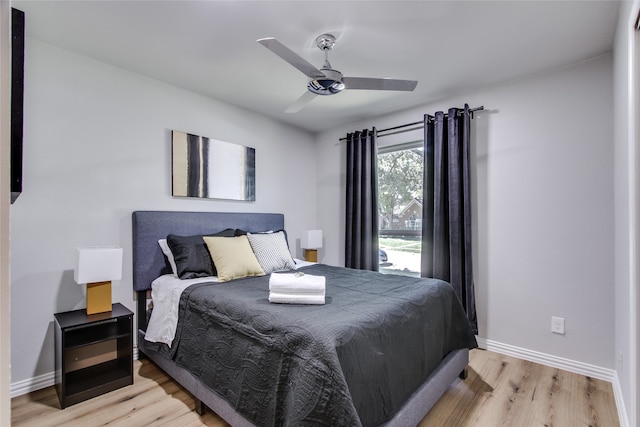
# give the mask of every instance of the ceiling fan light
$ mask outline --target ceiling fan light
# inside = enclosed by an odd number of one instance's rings
[[[341,91],[345,89],[345,87],[344,83],[340,82],[335,82],[332,86],[332,91],[333,89],[336,93]]]
[[[307,85],[308,90],[313,93],[320,95],[330,95],[338,93],[345,89],[345,86],[342,82],[342,74],[338,71],[326,68],[320,69],[324,75],[323,77],[316,78],[310,81]]]
[[[309,82],[307,86],[308,90],[316,94],[321,95],[330,95],[338,93],[345,89],[345,85],[340,81],[329,79],[314,79]]]

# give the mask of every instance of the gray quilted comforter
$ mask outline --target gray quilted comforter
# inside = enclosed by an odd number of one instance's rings
[[[413,278],[315,264],[301,269],[307,274],[326,276],[326,305],[272,304],[268,302],[268,276],[227,282],[191,285],[182,295],[177,333],[171,349],[165,346],[159,350],[197,376],[210,388],[228,401],[238,412],[258,426],[375,426],[391,418],[446,354],[455,349],[477,347],[476,341],[461,306],[449,284],[438,280]]]

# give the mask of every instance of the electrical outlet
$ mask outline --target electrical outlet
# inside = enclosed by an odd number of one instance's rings
[[[551,332],[564,335],[565,333],[565,320],[564,318],[552,316],[551,321]]]

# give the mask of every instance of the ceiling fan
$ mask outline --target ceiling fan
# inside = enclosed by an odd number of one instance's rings
[[[317,68],[281,43],[272,37],[256,40],[265,47],[305,74],[310,80],[307,85],[307,91],[293,104],[284,112],[291,113],[299,111],[317,95],[334,95],[345,89],[378,90],[413,91],[418,81],[383,78],[351,77],[345,77],[340,71],[333,69],[328,60],[328,53],[334,47],[336,39],[332,34],[322,34],[316,38],[316,46],[325,53],[325,61],[321,68]]]

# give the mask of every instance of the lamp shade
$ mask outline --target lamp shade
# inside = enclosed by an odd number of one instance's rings
[[[305,249],[315,249],[322,248],[323,244],[323,234],[322,230],[307,230],[303,235],[301,239],[301,247]]]
[[[114,247],[87,247],[83,248],[77,248],[77,261],[73,279],[79,284],[101,282],[121,279],[122,275],[122,264],[123,252],[122,248]]]

